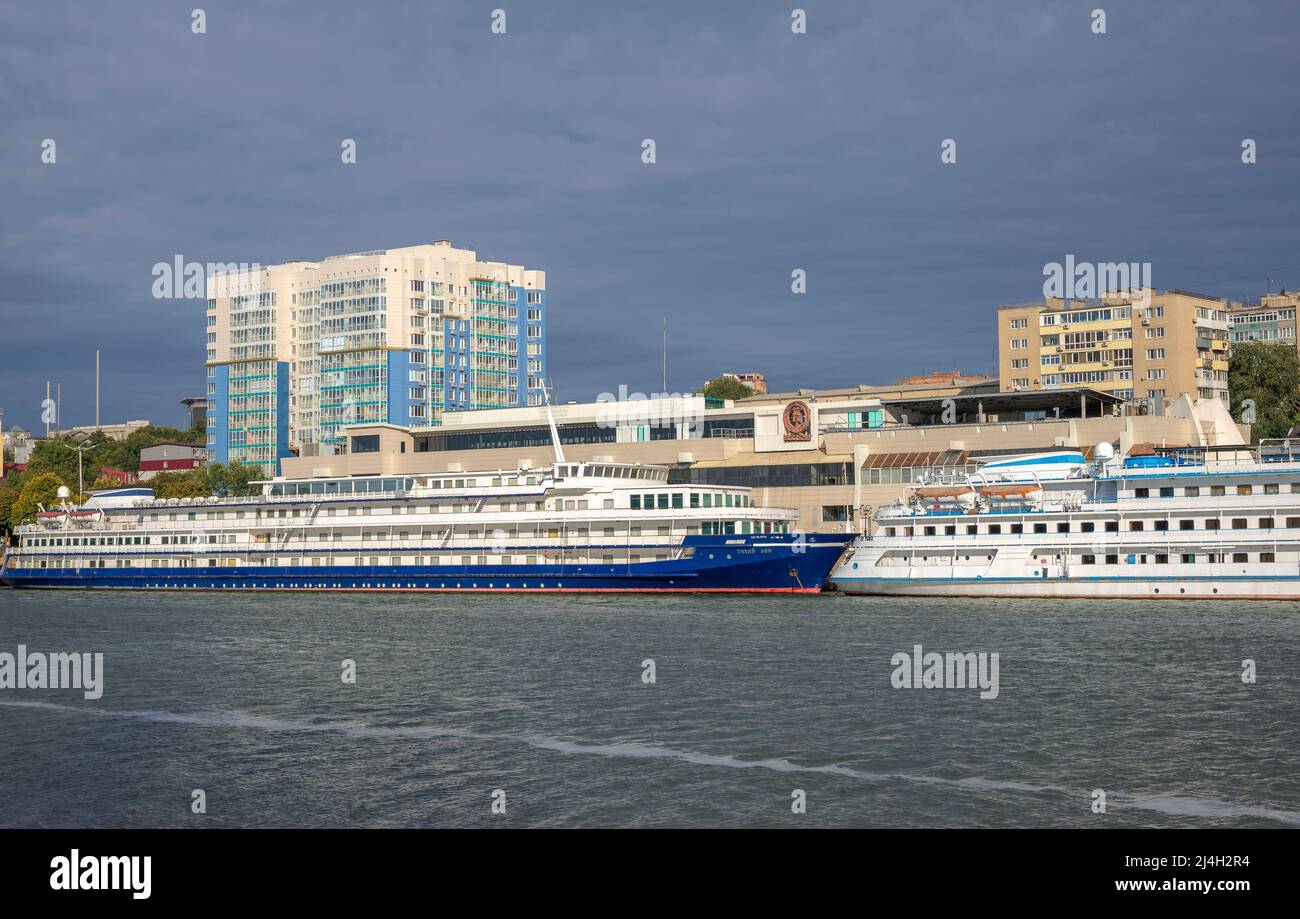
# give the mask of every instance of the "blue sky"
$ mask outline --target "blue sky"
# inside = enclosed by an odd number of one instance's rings
[[[152,265],[169,260],[273,262],[450,238],[487,256],[548,270],[550,373],[561,399],[590,399],[607,390],[659,390],[661,322],[669,320],[669,390],[689,390],[722,370],[763,370],[775,389],[881,383],[932,369],[994,370],[996,305],[1037,297],[1047,261],[1151,261],[1154,285],[1239,297],[1300,285],[1300,5],[1292,2],[804,2],[808,34],[791,34],[791,3],[750,2],[237,2],[45,2],[0,8],[0,404],[7,423],[37,428],[46,379],[62,381],[65,424],[92,422],[94,349],[104,352],[103,420],[181,421],[180,397],[204,392],[202,302],[151,298]],[[358,141],[357,165],[340,163],[341,139]],[[506,9],[507,34],[491,34],[491,8]],[[208,32],[192,34],[190,9],[202,3]],[[792,269],[807,271],[808,293],[790,293]],[[1107,34],[1092,34],[1090,11],[1105,8]],[[944,138],[957,141],[957,164],[939,162]],[[1241,163],[1242,139],[1257,141],[1258,163]],[[657,141],[657,164],[641,163],[642,139]],[[57,163],[41,164],[43,139],[57,141]]]

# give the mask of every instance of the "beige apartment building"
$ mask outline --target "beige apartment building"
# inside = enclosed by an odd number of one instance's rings
[[[1088,388],[1107,393],[1157,414],[1183,395],[1195,400],[1216,400],[1228,405],[1229,310],[1232,304],[1223,299],[1175,290],[1143,290],[1086,301],[1049,298],[1043,302],[1000,307],[997,320],[999,375],[1003,389],[1017,391]]]
[[[1233,303],[1228,314],[1230,329],[1229,335],[1230,347],[1240,342],[1253,341],[1284,344],[1294,348],[1300,348],[1300,341],[1297,337],[1297,308],[1300,304],[1300,294],[1289,293],[1284,290],[1279,293],[1262,296],[1258,303]]]
[[[286,456],[328,454],[344,446],[344,427],[369,421],[405,425],[439,425],[444,412],[540,403],[545,366],[545,272],[502,262],[480,260],[476,252],[441,240],[430,244],[349,254],[214,274],[208,278],[207,327],[207,449],[211,460],[251,462],[273,475]]]

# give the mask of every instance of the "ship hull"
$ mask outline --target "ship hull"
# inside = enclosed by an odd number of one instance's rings
[[[1300,600],[1300,577],[1247,577],[1236,578],[1024,578],[951,578],[862,578],[834,577],[830,580],[839,591],[855,595],[912,597],[1033,598],[1174,599],[1231,599]]]
[[[731,593],[818,593],[852,537],[820,534],[806,537],[728,537],[725,543],[688,537],[687,545],[695,550],[691,557],[665,561],[607,565],[592,563],[528,565],[374,566],[284,566],[28,569],[8,567],[3,573],[3,584],[18,588],[405,591]]]

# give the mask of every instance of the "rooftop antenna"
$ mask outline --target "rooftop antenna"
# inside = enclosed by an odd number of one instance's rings
[[[565,464],[565,458],[563,453],[557,426],[554,417],[547,385],[544,379],[540,381],[545,404],[556,464]]]

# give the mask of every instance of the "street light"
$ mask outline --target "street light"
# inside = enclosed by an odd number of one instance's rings
[[[78,452],[78,497],[80,498],[84,493],[83,458],[83,451],[95,445],[83,443],[79,445],[65,444],[63,445]]]

